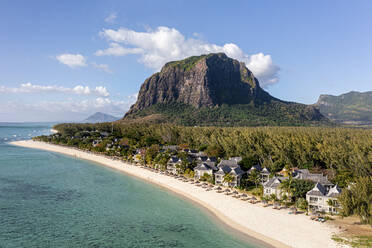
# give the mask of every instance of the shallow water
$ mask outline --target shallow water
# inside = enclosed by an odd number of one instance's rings
[[[202,209],[188,201],[162,188],[87,161],[79,160],[55,153],[12,146],[4,143],[12,139],[21,139],[29,136],[30,131],[38,135],[49,132],[50,126],[44,124],[40,125],[33,124],[14,127],[10,124],[5,127],[0,124],[0,247],[138,247],[263,247],[247,240],[243,240],[225,227]]]

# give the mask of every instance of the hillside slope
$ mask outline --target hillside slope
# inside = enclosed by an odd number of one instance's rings
[[[318,102],[314,105],[319,108],[321,113],[333,120],[346,124],[372,125],[372,91],[366,92],[358,92],[352,91],[338,96],[328,95],[320,95]]]

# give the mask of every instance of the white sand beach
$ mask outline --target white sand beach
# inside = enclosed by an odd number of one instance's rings
[[[336,228],[326,223],[321,223],[310,220],[309,216],[302,214],[298,215],[288,214],[289,209],[275,210],[270,207],[265,208],[260,204],[253,204],[213,191],[206,191],[202,188],[186,182],[181,181],[169,176],[157,173],[120,161],[112,159],[71,148],[48,144],[29,140],[12,142],[11,144],[24,147],[39,149],[60,153],[83,159],[90,160],[118,170],[164,187],[188,198],[200,204],[212,212],[222,221],[233,228],[252,237],[263,241],[275,247],[321,248],[334,247],[342,247],[331,239],[332,235],[338,232]]]

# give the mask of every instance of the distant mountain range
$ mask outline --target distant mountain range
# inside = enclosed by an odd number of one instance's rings
[[[321,95],[315,106],[319,108],[321,113],[330,119],[343,124],[360,125],[372,125],[372,91],[366,92],[358,92],[352,91],[338,96],[328,95]]]
[[[96,113],[90,116],[81,122],[84,123],[97,123],[108,122],[112,122],[117,120],[121,118],[113,116],[112,115],[106,114],[100,112],[96,112]]]
[[[318,125],[330,122],[323,116],[315,106],[283,101],[273,97],[259,86],[259,82],[243,63],[228,57],[223,53],[212,54],[190,57],[186,59],[167,63],[159,72],[154,74],[143,82],[138,95],[137,101],[124,116],[122,122],[170,122],[175,124],[192,126],[196,125],[233,126],[285,125]]]

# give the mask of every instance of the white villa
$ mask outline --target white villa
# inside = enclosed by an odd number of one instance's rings
[[[254,171],[258,171],[261,177],[261,183],[263,184],[269,180],[270,176],[270,171],[265,167],[263,168],[259,165],[261,164],[257,164],[253,166],[246,172],[249,174],[250,174]]]
[[[327,177],[322,174],[317,174],[311,173],[306,169],[297,170],[292,171],[293,179],[297,179],[308,180],[312,181],[316,183],[315,187],[307,193],[306,199],[309,203],[309,207],[317,211],[323,211],[332,213],[336,213],[336,208],[332,207],[331,209],[327,202],[330,199],[335,200],[341,191],[337,185],[335,186],[329,181]],[[280,189],[280,185],[283,181],[288,179],[288,177],[278,176],[274,176],[274,177],[263,183],[263,196],[270,196],[274,194],[278,199],[282,199],[282,190]]]
[[[222,185],[232,187],[236,187],[240,185],[240,181],[242,177],[245,173],[240,167],[238,163],[242,159],[239,157],[234,157],[227,160],[221,160],[221,161],[218,165],[218,170],[215,174],[214,172],[215,178],[215,184],[218,185]],[[226,182],[224,181],[224,177],[227,173],[233,176],[233,178],[232,182]]]
[[[172,174],[178,174],[178,165],[182,163],[182,160],[179,158],[175,156],[172,156],[169,160],[167,164],[167,171]]]
[[[179,174],[179,166],[184,160],[176,156],[172,156],[169,160],[167,164],[167,171],[172,174]],[[191,160],[188,156],[186,159],[187,162],[191,162]]]
[[[207,161],[205,162],[199,163],[194,169],[195,175],[195,179],[199,180],[203,175],[207,174],[213,177],[214,172],[218,171],[218,169],[215,165],[215,162]]]
[[[270,196],[274,194],[277,198],[277,199],[281,199],[282,195],[282,191],[279,186],[282,182],[283,181],[287,179],[288,178],[282,177],[275,177],[271,178],[263,184],[264,189],[263,190],[263,195],[266,196]]]
[[[338,205],[337,198],[341,192],[341,189],[336,185],[332,187],[328,190],[320,183],[317,183],[312,190],[308,191],[306,195],[306,200],[308,201],[309,205],[309,209],[316,212],[325,212],[329,213],[336,214],[338,213],[337,209]],[[329,205],[329,200],[332,200],[333,202],[332,206]]]

